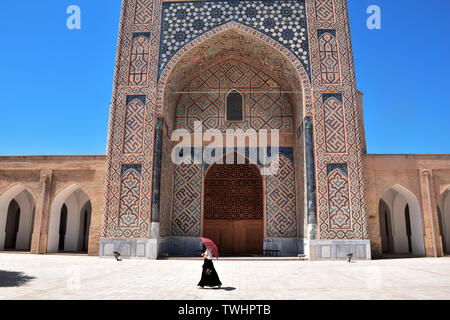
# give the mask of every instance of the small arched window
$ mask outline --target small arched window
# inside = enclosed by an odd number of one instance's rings
[[[236,90],[232,90],[232,91],[228,93],[226,100],[226,111],[227,121],[242,121],[244,120],[243,111],[243,98],[241,94],[237,91]]]

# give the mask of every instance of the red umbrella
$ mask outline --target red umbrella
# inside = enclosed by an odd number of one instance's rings
[[[206,247],[212,254],[218,258],[219,256],[219,252],[218,248],[215,243],[211,240],[207,238],[201,238],[201,239],[203,243]]]

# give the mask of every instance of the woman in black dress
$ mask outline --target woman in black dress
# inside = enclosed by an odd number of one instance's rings
[[[212,261],[213,257],[212,252],[211,254],[210,250],[206,249],[202,254],[202,257],[205,257],[204,261],[201,280],[198,284],[198,289],[203,289],[205,286],[212,287],[218,286],[219,288],[223,285],[222,284],[215,269]]]

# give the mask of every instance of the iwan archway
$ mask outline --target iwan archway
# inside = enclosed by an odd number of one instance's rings
[[[261,255],[263,251],[264,210],[263,193],[263,180],[258,167],[247,159],[235,153],[233,163],[220,162],[221,164],[215,163],[208,169],[204,181],[203,220],[203,235],[215,241],[221,249],[221,254],[240,255],[254,254]]]
[[[235,22],[222,27],[180,50],[185,55],[177,54],[161,75],[158,93],[160,99],[158,107],[163,115],[162,171],[167,183],[161,184],[160,236],[169,237],[169,253],[175,255],[191,255],[198,249],[190,243],[196,243],[201,236],[211,237],[218,242],[222,253],[236,255],[263,254],[264,250],[287,256],[301,254],[302,250],[304,187],[304,139],[299,128],[303,125],[305,103],[310,95],[308,78],[299,61],[294,62],[295,57],[286,53],[255,30],[247,29]],[[170,139],[171,131],[179,129],[184,130],[193,137],[197,120],[202,122],[203,131],[216,129],[221,136],[228,130],[252,130],[257,133],[268,129],[269,145],[258,148],[262,152],[278,143],[281,155],[279,173],[263,179],[257,165],[211,165],[195,163],[172,166],[170,156],[172,143]],[[243,188],[251,182],[255,184],[248,192],[247,203],[236,198],[236,192],[242,194],[246,192]],[[186,152],[194,154],[198,148],[206,147],[210,143],[206,141],[195,142]],[[272,130],[277,130],[279,141],[271,140]],[[243,179],[237,179],[234,175],[237,170],[242,170]],[[213,178],[215,172],[221,176],[221,180]],[[255,200],[251,209],[244,206]]]

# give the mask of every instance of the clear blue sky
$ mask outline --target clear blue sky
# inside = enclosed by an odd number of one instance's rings
[[[38,1],[0,1],[0,64],[0,155],[67,154],[104,154],[106,149],[109,104],[111,96],[121,0],[52,0]],[[450,153],[450,101],[448,97],[450,68],[450,0],[421,1],[413,0],[349,0],[350,13],[358,88],[365,93],[364,100],[365,127],[369,153]],[[79,5],[82,10],[82,30],[71,31],[66,28],[66,7],[71,4]],[[366,28],[366,8],[373,3],[382,8],[382,29],[374,31]]]

